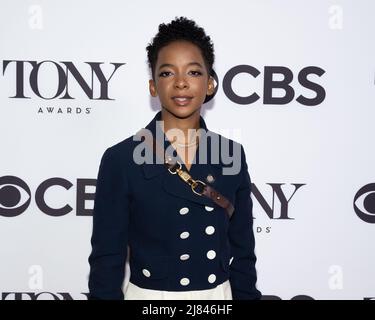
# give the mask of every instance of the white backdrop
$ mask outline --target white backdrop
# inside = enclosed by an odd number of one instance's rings
[[[215,70],[220,84],[216,96],[201,109],[208,128],[241,142],[245,148],[251,177],[254,184],[253,192],[258,279],[258,287],[264,295],[287,300],[303,295],[316,299],[363,299],[375,297],[375,235],[375,152],[373,144],[375,129],[375,82],[374,1],[235,1],[225,2],[192,0],[187,3],[172,1],[20,1],[2,0],[0,7],[0,135],[0,299],[62,298],[86,299],[89,266],[87,260],[90,250],[92,200],[85,201],[77,186],[87,183],[86,193],[93,193],[92,179],[96,179],[100,158],[106,148],[128,137],[147,124],[159,109],[158,101],[150,97],[148,91],[148,71],[145,47],[157,31],[158,25],[181,15],[194,19],[213,38],[216,54]],[[296,96],[283,104],[269,103],[263,99],[271,88],[269,66],[291,71],[293,79],[289,84]],[[92,72],[88,62],[102,62],[101,69],[108,80],[114,70],[114,63],[122,63],[108,82],[108,101],[100,90],[100,83],[94,72],[92,97],[86,94],[70,72],[68,79],[68,91],[72,99],[66,99],[64,76],[66,65],[74,66],[90,87]],[[261,99],[249,104],[238,104],[223,89],[224,78],[231,69],[242,65],[252,66],[260,72],[256,78],[242,71],[232,79],[231,86],[235,95],[245,97],[257,92]],[[321,75],[312,74],[307,77],[315,89],[300,83],[297,76],[306,66],[323,70]],[[305,106],[296,100],[301,95],[310,100],[320,95],[321,102]],[[273,89],[272,97],[284,97],[284,89]],[[39,192],[46,181],[53,185],[44,192]],[[274,81],[283,80],[283,74],[273,74]],[[65,212],[56,213],[53,209],[69,206]],[[66,183],[65,187],[52,184],[57,181]],[[86,211],[78,210],[78,204],[83,204]],[[47,208],[39,204],[43,198]]]

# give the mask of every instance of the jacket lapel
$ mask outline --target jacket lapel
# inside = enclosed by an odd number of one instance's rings
[[[171,174],[167,169],[164,164],[143,164],[142,167],[145,178],[148,179],[153,178],[160,175],[160,176],[164,190],[169,194],[187,200],[204,205],[213,206],[213,201],[207,197],[198,195],[192,191],[191,187],[176,174]],[[223,167],[218,163],[211,164],[211,140],[207,138],[207,148],[204,146],[207,151],[207,159],[206,163],[199,164],[200,153],[204,151],[198,148],[195,157],[195,163],[192,164],[191,169],[187,172],[196,180],[200,180],[205,183],[211,185],[215,188]],[[151,122],[146,127],[146,129],[150,130],[155,138],[157,133],[163,138],[164,144],[164,150],[170,147],[170,143],[159,124],[155,121],[161,121],[161,111],[159,111]],[[208,131],[207,127],[202,117],[200,117],[200,128]],[[212,177],[213,181],[209,182],[207,179],[208,175]],[[186,172],[187,170],[183,164],[183,168]],[[182,163],[181,158],[180,161]]]

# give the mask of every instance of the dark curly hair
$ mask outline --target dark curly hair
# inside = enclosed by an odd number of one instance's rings
[[[195,21],[188,19],[185,17],[177,17],[169,23],[165,24],[163,23],[159,25],[158,32],[146,48],[147,52],[149,66],[151,69],[153,79],[154,75],[156,63],[160,49],[174,41],[181,40],[189,41],[199,47],[205,62],[209,75],[211,75],[215,56],[214,55],[214,47],[210,37],[205,33],[204,29],[198,26]]]

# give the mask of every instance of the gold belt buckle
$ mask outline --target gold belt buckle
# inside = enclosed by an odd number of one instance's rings
[[[182,166],[180,162],[176,161],[176,163],[172,166],[174,167],[168,168],[168,170],[171,174],[175,174],[178,173],[179,170],[181,170]],[[173,172],[171,169],[173,168],[175,168]],[[176,165],[178,165],[178,168],[176,168]],[[165,162],[168,163],[168,161]]]
[[[202,197],[204,188],[206,185],[203,181],[199,180],[194,180],[189,173],[183,170],[182,171],[182,166],[180,162],[176,160],[176,162],[172,167],[168,168],[168,170],[171,174],[175,174],[177,173],[182,180],[191,186],[192,191],[196,194]],[[199,185],[202,186],[202,191],[198,192],[196,189]],[[168,163],[168,161],[165,162]],[[178,165],[178,167],[175,166]]]
[[[206,184],[200,180],[193,180],[193,183],[191,184],[191,188],[194,193],[200,196],[204,195],[203,194],[204,186],[205,188]],[[202,192],[198,192],[194,189],[200,184],[202,185]]]

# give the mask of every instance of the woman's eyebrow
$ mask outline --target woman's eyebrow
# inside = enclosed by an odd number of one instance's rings
[[[174,65],[169,63],[165,63],[161,65],[160,65],[158,69],[160,70],[161,68],[166,67],[174,67]],[[198,62],[191,62],[187,64],[187,66],[191,66],[193,65],[198,66],[202,68],[204,67]]]
[[[191,62],[187,65],[189,66],[193,65],[198,66],[202,68],[204,67],[199,63],[197,62]]]

